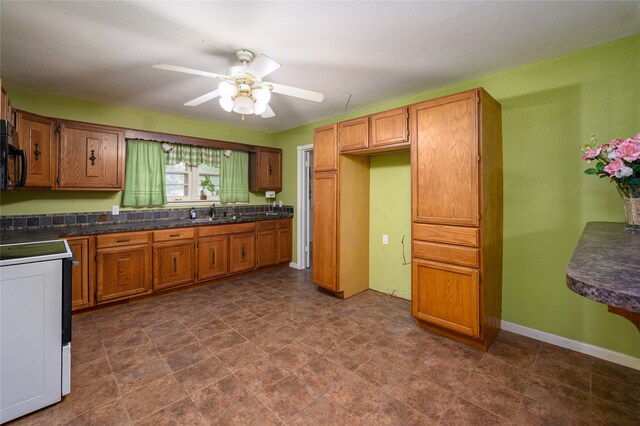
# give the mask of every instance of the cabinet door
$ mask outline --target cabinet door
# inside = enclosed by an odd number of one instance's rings
[[[477,122],[477,107],[476,92],[472,91],[411,106],[412,172],[412,213],[414,222],[477,226],[478,222],[479,203],[478,190],[479,168]]]
[[[281,191],[282,187],[282,176],[281,171],[282,151],[278,149],[256,147],[256,153],[250,153],[249,172],[249,176],[250,192],[273,190],[271,191]]]
[[[94,250],[93,237],[83,237],[79,238],[66,238],[68,244],[79,264],[72,266],[72,310],[77,310],[93,306],[94,302],[93,295],[93,254]]]
[[[54,120],[21,112],[18,112],[18,135],[20,148],[27,152],[27,169],[26,188],[54,188],[54,146],[55,139],[54,124]]]
[[[257,232],[257,266],[261,267],[273,265],[276,263],[277,247],[277,232],[275,228],[271,230]]]
[[[97,250],[97,299],[98,303],[129,297],[151,292],[151,265],[150,246],[145,244],[120,247],[105,248]]]
[[[15,128],[14,112],[8,94],[5,89],[0,78],[0,87],[1,91],[0,100],[0,119],[8,120]]]
[[[261,158],[259,162],[261,167],[258,171],[259,175],[259,180],[261,184],[262,190],[271,190],[280,191],[282,186],[281,181],[281,151],[263,151],[261,150],[259,154]]]
[[[230,273],[235,273],[255,269],[255,233],[244,233],[242,234],[234,234],[229,237],[229,269]]]
[[[338,159],[337,144],[337,125],[332,125],[314,129],[314,171],[333,171],[337,170]]]
[[[198,276],[199,280],[211,279],[222,276],[227,275],[228,271],[228,236],[217,236],[198,240]]]
[[[125,145],[122,131],[105,127],[78,123],[64,122],[61,126],[58,163],[59,182],[58,188],[65,189],[118,190],[122,190],[124,185],[124,161]]]
[[[312,273],[314,283],[331,290],[338,291],[337,274],[337,260],[338,256],[337,249],[338,193],[337,173],[314,173],[314,202],[313,223],[314,235]]]
[[[286,262],[291,262],[292,258],[292,240],[291,219],[278,219],[277,236],[277,256],[276,263],[278,264]]]
[[[429,323],[473,337],[479,337],[479,293],[479,276],[477,270],[468,268],[432,262],[414,258],[412,264],[412,304],[413,316]]]
[[[340,149],[340,152],[347,152],[356,150],[367,149],[369,145],[368,143],[369,139],[369,124],[368,117],[363,117],[339,123],[338,126],[338,137]]]
[[[159,243],[154,244],[154,256],[153,260],[154,270],[154,281],[153,286],[154,290],[162,289],[195,282],[195,250],[193,240],[182,240],[173,242]]]
[[[370,118],[370,133],[369,138],[370,144],[370,148],[377,148],[406,143],[408,145],[408,115],[406,107],[402,107],[372,115]]]

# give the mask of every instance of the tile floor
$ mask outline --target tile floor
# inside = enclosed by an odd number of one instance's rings
[[[286,268],[127,305],[122,305],[73,318],[72,393],[58,404],[18,420],[12,424],[129,425],[342,425],[483,424],[550,425],[595,424],[628,425],[640,423],[640,372],[504,331],[486,354],[416,328],[407,301],[370,291],[343,301],[318,291],[311,283],[309,273]]]

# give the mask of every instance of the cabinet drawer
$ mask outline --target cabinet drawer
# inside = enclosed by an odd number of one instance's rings
[[[166,241],[178,240],[185,239],[191,239],[195,237],[195,228],[175,228],[173,229],[164,230],[158,231],[153,231],[153,237],[155,242]]]
[[[477,268],[479,265],[479,250],[474,248],[462,247],[418,241],[414,241],[413,246],[413,257],[437,261],[450,264],[455,264]]]
[[[479,241],[479,229],[466,227],[454,226],[419,224],[413,224],[412,229],[412,238],[415,240],[421,240],[460,245],[474,247],[478,247]]]
[[[276,220],[267,220],[265,221],[261,221],[257,222],[257,227],[258,231],[261,231],[272,230],[276,229]]]
[[[151,233],[147,232],[141,232],[135,233],[117,233],[97,236],[97,247],[101,248],[132,245],[139,244],[147,244],[150,239]]]
[[[290,219],[279,219],[277,222],[277,228],[280,229],[290,229],[292,220]]]
[[[239,233],[246,232],[251,232],[255,231],[256,225],[254,221],[249,223],[245,223],[226,225],[219,225],[199,227],[198,230],[198,236],[200,237],[220,235]]]

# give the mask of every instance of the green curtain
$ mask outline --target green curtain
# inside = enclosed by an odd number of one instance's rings
[[[220,160],[220,196],[221,202],[249,202],[248,163],[249,156],[247,152],[233,151],[229,157],[223,155]]]
[[[127,139],[125,174],[125,188],[122,201],[122,206],[153,206],[166,204],[167,200],[166,195],[165,166],[165,154],[160,143],[133,139]]]
[[[220,167],[221,155],[222,150],[208,147],[182,144],[170,144],[173,149],[166,154],[166,164],[172,165],[184,162],[188,165],[193,166],[197,166],[201,164],[205,164],[212,167]]]

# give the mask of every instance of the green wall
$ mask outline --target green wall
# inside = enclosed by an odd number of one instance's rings
[[[273,135],[256,131],[135,109],[115,106],[58,96],[50,95],[8,86],[7,88],[12,104],[15,108],[46,116],[52,117],[134,129],[183,135],[266,146],[273,146]],[[106,191],[26,191],[7,192],[1,193],[0,206],[0,214],[5,215],[97,211],[111,211],[112,205],[120,205],[122,192]],[[250,204],[262,204],[266,202],[264,194],[250,194]]]
[[[603,142],[615,137],[626,137],[640,132],[640,35],[623,40],[396,100],[276,134],[275,145],[284,149],[283,176],[286,182],[296,182],[296,146],[312,143],[314,127],[481,86],[502,104],[504,167],[504,243],[503,320],[634,356],[640,357],[640,334],[629,321],[607,312],[607,307],[573,293],[565,286],[565,270],[585,223],[589,221],[623,221],[625,212],[613,184],[581,173],[585,166],[580,157],[580,147],[589,141],[590,132],[596,133]],[[410,289],[410,275],[400,256],[399,239],[410,230],[409,161],[404,155],[372,157],[371,166],[370,237],[370,267],[371,287],[386,292],[396,291],[402,295]],[[287,185],[280,197],[288,204],[296,204],[295,185]],[[381,246],[381,235],[389,234],[389,246]]]

